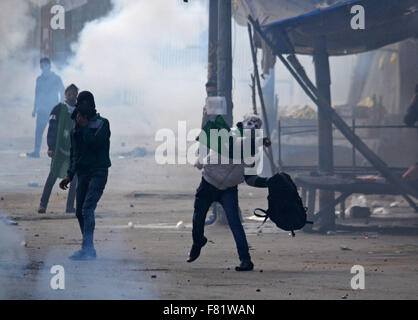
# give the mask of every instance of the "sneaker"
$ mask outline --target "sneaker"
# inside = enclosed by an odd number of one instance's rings
[[[45,214],[46,212],[46,208],[40,206],[38,210],[38,213],[41,214]]]
[[[94,249],[83,249],[76,251],[74,254],[69,257],[70,260],[74,260],[78,261],[83,260],[92,260],[96,259],[96,250]]]
[[[26,156],[30,158],[40,158],[40,154],[35,152],[30,152],[32,153],[26,153]]]
[[[200,256],[201,248],[204,247],[207,242],[207,238],[205,237],[203,237],[203,240],[201,245],[199,245],[193,244],[193,245],[190,252],[189,257],[187,261],[189,263],[194,261]]]
[[[243,260],[240,265],[235,268],[236,271],[250,271],[254,269],[254,264],[250,261],[252,260]]]

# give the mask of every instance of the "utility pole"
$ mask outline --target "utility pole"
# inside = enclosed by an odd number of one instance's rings
[[[217,95],[225,97],[227,106],[227,114],[223,117],[230,127],[232,127],[233,121],[232,112],[233,108],[232,97],[232,31],[231,33],[232,23],[231,0],[218,0],[218,23],[217,46]],[[217,217],[216,221],[217,225],[228,225],[228,222],[222,208],[219,204],[215,204],[215,206]]]
[[[218,37],[218,10],[219,0],[210,0],[209,5],[209,32],[208,39],[209,43],[208,44],[208,83],[212,83],[217,84],[217,59]],[[217,92],[214,92],[209,95],[217,96]]]
[[[209,91],[206,87],[207,93],[207,97],[217,96],[217,62],[218,32],[218,0],[210,0],[209,5],[209,19],[208,23],[209,27],[208,34],[208,67],[207,82],[210,86]],[[202,120],[202,129],[206,124],[210,118],[208,114],[204,114]]]
[[[232,115],[233,106],[232,97],[232,42],[231,29],[232,25],[231,20],[232,20],[231,11],[231,0],[222,0],[218,2],[218,33],[217,68],[218,73],[217,76],[217,84],[218,96],[224,96],[227,104],[227,113],[224,120],[232,127],[233,120]]]

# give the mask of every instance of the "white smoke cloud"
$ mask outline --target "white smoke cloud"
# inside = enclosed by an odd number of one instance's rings
[[[161,57],[170,58],[170,52],[178,53],[190,46],[205,45],[204,33],[207,29],[206,1],[196,1],[185,3],[179,0],[172,1],[160,0],[114,0],[114,9],[107,17],[88,23],[80,34],[77,43],[72,44],[73,56],[63,68],[57,71],[64,81],[64,86],[74,82],[83,90],[91,90],[95,95],[99,112],[110,119],[114,134],[148,134],[152,136],[156,130],[162,127],[177,127],[177,120],[186,120],[193,126],[199,126],[205,94],[204,89],[206,74],[206,63],[186,62],[187,70],[174,59],[162,64]],[[40,71],[35,58],[38,52],[29,52],[25,45],[29,35],[34,31],[35,22],[31,14],[31,5],[43,5],[47,0],[1,0],[0,5],[0,106],[12,110],[18,106],[25,109],[16,111],[16,116],[23,117],[19,121],[29,135],[35,122],[29,117],[33,106],[35,80]],[[21,134],[23,130],[13,125],[10,131],[5,124],[0,126],[11,136]]]
[[[2,0],[0,3],[0,61],[3,61],[23,46],[27,38],[28,32],[30,30],[34,27],[35,21],[29,16],[29,1]]]
[[[63,79],[70,82],[75,82],[80,88],[92,91],[95,95],[101,110],[114,118],[113,125],[119,133],[134,130],[136,134],[162,127],[175,127],[178,120],[192,120],[198,127],[201,116],[201,108],[204,102],[204,86],[206,74],[205,64],[189,64],[186,72],[179,64],[162,65],[158,59],[163,53],[168,56],[167,50],[178,51],[199,43],[199,38],[207,28],[207,16],[205,6],[200,2],[184,4],[180,1],[115,0],[115,10],[108,17],[88,24],[80,35],[79,42],[73,45],[74,57],[62,73]],[[141,103],[124,106],[119,97],[127,92],[139,98]],[[144,118],[148,124],[143,123]]]
[[[0,98],[1,103],[0,107],[33,95],[35,71],[31,60],[33,52],[29,52],[24,50],[29,34],[35,26],[35,21],[30,14],[30,4],[36,4],[34,0],[24,0],[20,1],[10,0],[1,0],[0,5]]]
[[[13,282],[15,278],[21,276],[29,260],[24,248],[22,245],[22,237],[15,231],[13,226],[6,226],[3,221],[7,215],[1,208],[0,210],[0,282],[0,299],[8,299],[13,297],[13,290],[9,290],[14,286]]]

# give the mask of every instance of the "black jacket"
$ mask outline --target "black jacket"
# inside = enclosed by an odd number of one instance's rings
[[[71,151],[70,156],[71,162],[68,171],[68,176],[71,180],[76,173],[79,174],[86,174],[98,169],[106,169],[110,167],[111,163],[109,154],[110,150],[110,135],[111,135],[109,123],[107,119],[101,117],[98,114],[89,120],[89,124],[85,127],[82,128],[76,125],[76,126],[71,133]]]

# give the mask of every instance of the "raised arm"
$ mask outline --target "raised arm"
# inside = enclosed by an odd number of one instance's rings
[[[69,167],[67,171],[67,176],[71,182],[76,172],[75,163],[76,163],[74,145],[74,134],[72,130],[70,137],[71,139],[70,158],[70,162]]]
[[[245,180],[247,184],[253,187],[262,188],[267,188],[267,182],[268,178],[264,178],[257,175],[245,175]]]
[[[35,92],[34,107],[32,116],[33,115],[34,117],[36,113],[39,109],[39,78],[37,78],[36,83]]]

